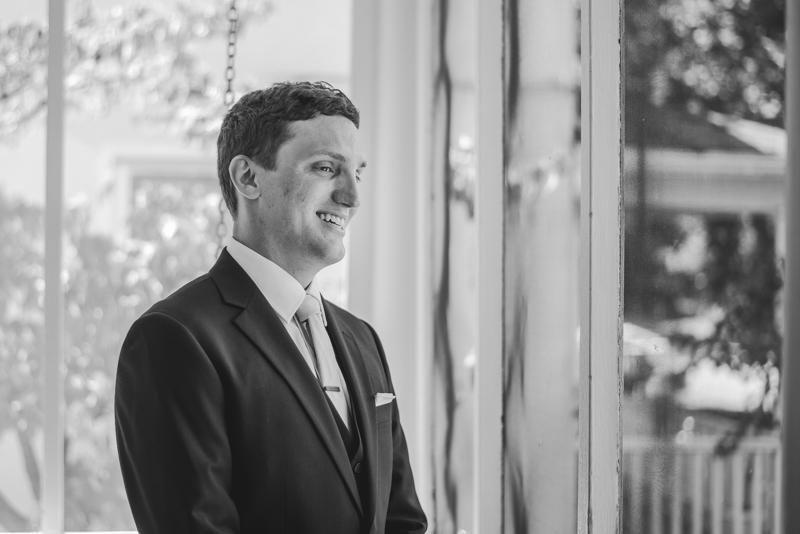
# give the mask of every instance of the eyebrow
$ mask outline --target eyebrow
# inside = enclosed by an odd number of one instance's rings
[[[312,157],[315,157],[320,155],[324,155],[343,163],[347,161],[346,157],[339,153],[332,152],[328,151],[320,151],[313,154]],[[368,165],[365,160],[358,168],[364,168]]]

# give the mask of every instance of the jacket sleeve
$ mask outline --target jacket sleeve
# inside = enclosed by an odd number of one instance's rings
[[[122,347],[117,374],[115,404],[117,442],[124,483],[139,534],[239,533],[239,519],[231,494],[231,453],[226,433],[222,383],[210,359],[190,331],[175,319],[163,313],[150,312],[134,323]]]
[[[394,410],[392,422],[393,458],[392,480],[385,529],[385,534],[423,534],[427,529],[427,519],[417,497],[411,466],[409,461],[407,445],[400,419],[397,402],[393,402]],[[394,394],[394,389],[391,378],[383,347],[372,326],[368,325],[376,343],[390,390]]]

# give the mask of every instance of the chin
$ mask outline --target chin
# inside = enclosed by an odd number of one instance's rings
[[[335,247],[328,247],[324,250],[320,251],[321,252],[318,256],[320,261],[324,268],[337,263],[343,259],[345,255],[345,251],[344,246],[340,244],[339,246]]]
[[[329,256],[329,261],[328,265],[331,265],[339,262],[343,260],[345,255],[345,251],[343,247],[341,250],[336,252],[336,253]]]

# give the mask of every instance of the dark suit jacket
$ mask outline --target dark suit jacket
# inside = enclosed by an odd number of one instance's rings
[[[424,533],[427,521],[417,499],[396,401],[375,408],[374,393],[394,392],[383,349],[375,332],[367,323],[325,301],[328,332],[347,381],[363,447],[364,460],[355,474],[324,393],[278,317],[258,288],[226,250],[210,271],[157,304],[134,323],[123,345],[118,368],[115,405],[118,446],[125,487],[140,534],[263,533]]]

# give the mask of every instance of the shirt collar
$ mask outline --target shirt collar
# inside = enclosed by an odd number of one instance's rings
[[[318,284],[315,277],[306,289],[292,276],[279,266],[235,239],[231,238],[226,247],[229,253],[253,281],[270,304],[283,321],[287,323],[291,322],[307,293],[322,302]],[[324,308],[321,305],[323,322],[327,326]]]

